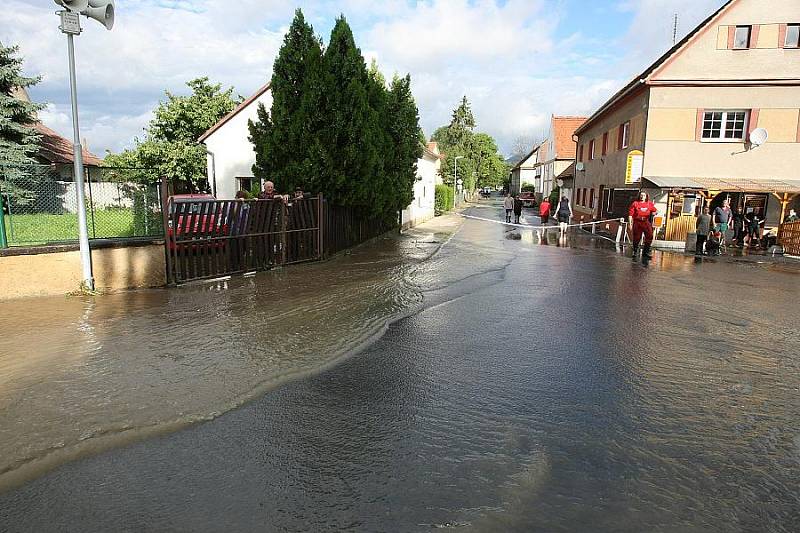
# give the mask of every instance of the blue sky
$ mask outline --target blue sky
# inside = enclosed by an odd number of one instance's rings
[[[531,141],[544,134],[551,114],[588,114],[671,45],[673,14],[680,13],[679,32],[682,36],[721,5],[724,0],[469,0],[385,1],[357,0],[302,2],[273,0],[117,0],[117,24],[110,33],[98,24],[84,23],[85,32],[76,39],[82,131],[92,151],[99,155],[131,146],[134,136],[140,136],[164,90],[184,93],[184,82],[204,75],[247,96],[269,79],[273,62],[296,7],[300,7],[325,42],[336,16],[342,12],[351,24],[358,43],[368,60],[374,57],[387,75],[410,72],[423,127],[427,134],[449,121],[450,112],[465,93],[472,103],[479,129],[496,137],[502,151],[508,154],[515,139],[523,136]],[[6,10],[0,26],[0,42],[20,45],[27,74],[41,74],[45,79],[30,92],[35,100],[49,103],[42,120],[61,133],[70,134],[65,37],[59,33],[53,3],[47,0],[5,0]]]

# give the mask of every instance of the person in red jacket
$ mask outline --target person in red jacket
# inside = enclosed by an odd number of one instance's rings
[[[650,220],[651,216],[657,214],[657,209],[646,192],[642,191],[638,200],[632,203],[629,209],[629,224],[632,229],[633,251],[633,259],[636,259],[638,252],[639,244],[644,234],[644,245],[642,257],[649,259],[653,257],[650,254],[650,250],[653,239],[653,228]]]
[[[542,225],[546,225],[549,221],[551,205],[550,205],[548,197],[544,197],[541,202],[539,207],[540,209],[540,216]]]

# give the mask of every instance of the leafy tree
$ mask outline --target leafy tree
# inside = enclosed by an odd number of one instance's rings
[[[302,11],[298,9],[276,59],[271,80],[272,106],[269,111],[261,104],[258,110],[258,122],[249,122],[250,138],[255,147],[256,161],[253,170],[255,176],[273,181],[278,191],[289,191],[299,186],[307,190],[320,190],[319,175],[327,156],[319,136],[325,116],[321,113],[326,86],[322,60],[322,44],[314,34],[312,26],[305,21]]]
[[[205,147],[197,141],[202,134],[235,108],[242,98],[234,97],[232,88],[223,91],[221,84],[212,84],[207,77],[190,80],[187,85],[193,92],[187,96],[178,96],[166,91],[167,100],[159,103],[143,140],[135,139],[135,147],[120,154],[108,154],[105,163],[109,167],[123,168],[146,169],[148,172],[129,172],[129,178],[144,181],[151,181],[156,177],[162,176],[170,180],[186,182],[193,190],[208,190],[206,156]]]
[[[36,114],[44,106],[19,99],[14,92],[32,86],[40,81],[40,77],[26,77],[21,74],[22,66],[22,58],[16,57],[18,46],[5,47],[0,43],[0,177],[4,178],[0,184],[0,192],[12,198],[16,204],[24,205],[33,200],[35,194],[31,189],[38,173],[27,171],[23,167],[36,164],[34,157],[41,137],[32,127],[38,120]]]

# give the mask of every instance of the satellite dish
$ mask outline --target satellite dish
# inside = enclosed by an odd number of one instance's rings
[[[750,133],[749,140],[754,147],[758,147],[766,143],[768,139],[768,131],[763,128],[756,128]]]

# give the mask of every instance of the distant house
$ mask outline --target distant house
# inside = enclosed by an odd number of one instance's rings
[[[262,104],[269,110],[272,105],[272,97],[269,83],[262,87],[214,125],[199,138],[199,142],[204,143],[208,151],[208,180],[216,197],[222,199],[233,199],[239,190],[250,190],[256,179],[252,170],[256,161],[254,147],[249,138],[248,120],[257,121],[258,104]]]
[[[522,185],[534,185],[536,192],[541,192],[541,185],[537,183],[537,172],[538,156],[543,144],[537,144],[531,151],[520,159],[513,167],[511,171],[511,180],[510,191],[514,194],[521,192]]]
[[[435,187],[440,178],[441,156],[436,142],[430,142],[423,148],[423,155],[417,162],[417,179],[414,185],[414,196],[412,202],[402,213],[402,223],[404,228],[415,226],[434,217]]]
[[[546,196],[556,187],[560,188],[561,194],[571,198],[574,185],[576,148],[576,143],[573,139],[573,135],[578,128],[585,123],[587,117],[563,116],[552,116],[548,138],[543,143],[546,147],[540,154],[538,164],[541,168],[541,188],[536,190]]]
[[[73,142],[38,121],[33,127],[40,135],[39,149],[34,157],[38,163],[51,166],[58,175],[53,177],[62,181],[74,181],[73,168],[74,161]],[[92,181],[100,181],[101,175],[102,159],[89,152],[84,145],[82,152],[84,166],[86,170],[86,178]],[[27,102],[31,101],[25,89],[17,88],[12,92],[12,96]]]

